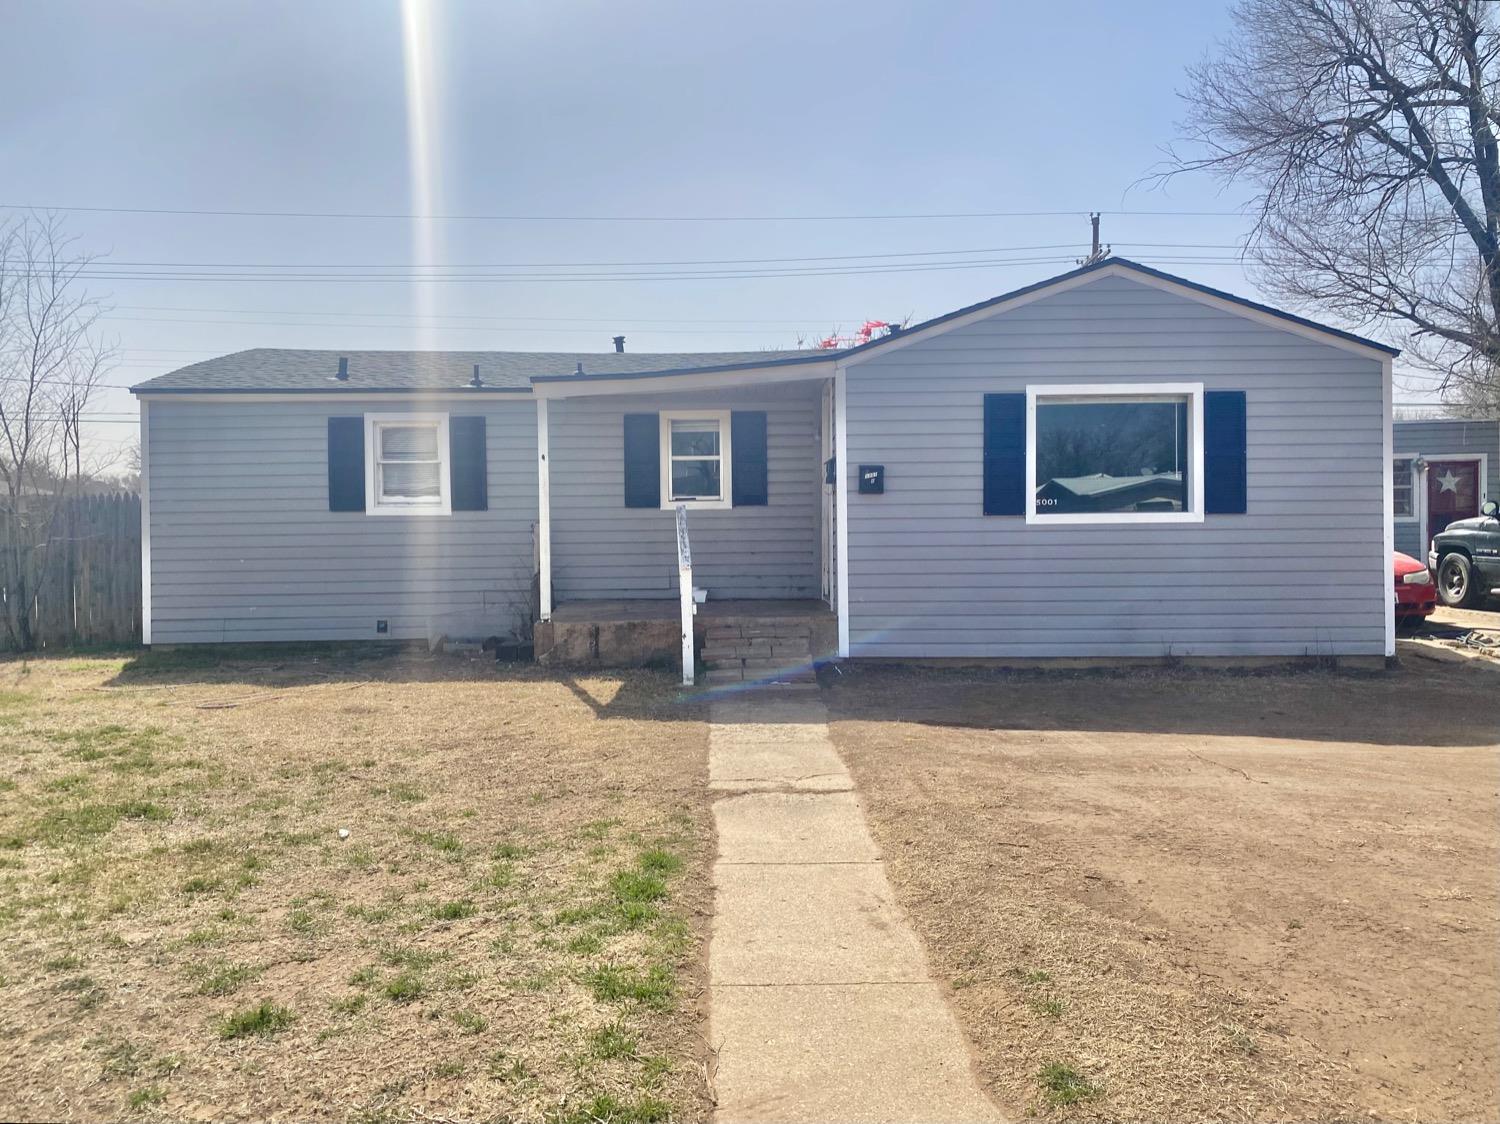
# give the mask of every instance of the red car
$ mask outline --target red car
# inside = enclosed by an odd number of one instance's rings
[[[1434,611],[1436,603],[1436,590],[1430,572],[1422,562],[1400,551],[1393,554],[1394,570],[1395,612],[1398,619],[1412,620],[1426,617]]]

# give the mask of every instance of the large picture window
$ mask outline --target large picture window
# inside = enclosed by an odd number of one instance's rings
[[[1146,385],[1126,387],[1034,388],[1029,392],[1028,468],[1029,522],[1060,522],[1199,521],[1202,517],[1202,463],[1201,385]]]
[[[681,504],[698,507],[730,507],[730,416],[728,411],[713,412],[663,413],[660,417],[662,466],[662,507],[670,507]]]
[[[374,514],[447,514],[451,511],[448,419],[446,414],[366,415],[366,483],[367,511]]]

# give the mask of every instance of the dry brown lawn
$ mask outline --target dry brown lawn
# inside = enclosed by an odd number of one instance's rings
[[[237,1118],[612,1120],[701,1119],[708,1110],[699,1009],[712,830],[705,803],[706,729],[701,711],[678,701],[669,677],[648,673],[567,678],[444,657],[257,652],[0,662],[0,1032],[0,1119]]]
[[[1495,1121],[1500,1115],[1500,673],[1484,668],[1432,664],[1382,674],[1286,673],[1238,676],[1177,671],[1094,674],[858,670],[830,694],[835,742],[851,767],[901,901],[913,917],[975,1047],[978,1069],[1009,1112],[1120,1120],[1332,1120]]]

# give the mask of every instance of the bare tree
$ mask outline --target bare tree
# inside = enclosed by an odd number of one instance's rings
[[[1400,341],[1414,360],[1440,373],[1445,398],[1500,404],[1500,108],[1500,40],[1485,0],[1242,0],[1233,12],[1235,36],[1207,61],[1189,71],[1185,148],[1171,149],[1165,176],[1207,170],[1226,180],[1256,185],[1256,222],[1247,250],[1261,264],[1264,284],[1292,303],[1320,307]]]
[[[5,489],[0,499],[0,541],[5,549],[0,564],[5,596],[4,615],[8,644],[23,651],[35,647],[35,596],[51,558],[58,512],[90,475],[83,436],[86,410],[113,358],[113,349],[100,341],[96,328],[103,309],[80,283],[92,258],[77,251],[56,216],[26,216],[0,226],[0,484]]]

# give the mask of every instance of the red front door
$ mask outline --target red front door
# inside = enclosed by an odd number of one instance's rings
[[[1427,473],[1428,541],[1454,521],[1477,516],[1479,512],[1479,482],[1478,461],[1440,461],[1429,461]]]

